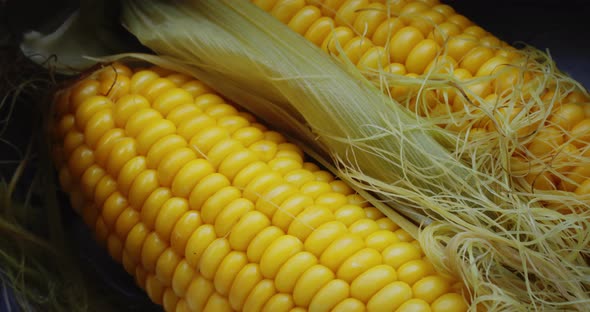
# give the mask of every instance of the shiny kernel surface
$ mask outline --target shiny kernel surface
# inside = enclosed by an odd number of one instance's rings
[[[57,97],[57,113],[53,138],[58,141],[54,149],[62,188],[69,192],[72,205],[95,232],[95,236],[114,259],[121,262],[150,299],[168,311],[363,311],[369,307],[380,307],[386,295],[403,302],[408,289],[433,308],[465,311],[465,302],[441,282],[445,280],[428,267],[413,265],[422,255],[413,239],[404,246],[392,230],[399,228],[370,205],[347,185],[319,166],[307,160],[300,147],[287,141],[283,135],[257,123],[251,114],[240,111],[202,83],[188,76],[157,67],[137,71],[115,62]],[[320,18],[326,11],[302,1],[260,1],[281,20],[331,50],[338,39],[355,60],[370,51],[387,51],[372,49],[374,42],[362,40],[347,29],[329,39],[328,32],[335,20]],[[362,0],[325,3],[341,15],[336,23],[355,27],[376,35],[386,27],[396,33],[404,22],[390,23],[379,11],[362,11],[363,7],[382,8],[382,4]],[[583,124],[577,128],[579,140],[585,140]],[[400,269],[402,278],[415,284],[402,284],[395,269]],[[574,115],[563,110],[562,119]]]

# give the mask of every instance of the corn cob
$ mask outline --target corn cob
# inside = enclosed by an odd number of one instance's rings
[[[155,67],[134,70],[120,63],[115,63],[101,69],[56,94],[52,132],[53,156],[63,190],[69,194],[72,206],[93,231],[98,242],[118,261],[155,303],[169,311],[467,311],[462,284],[451,277],[438,273],[426,258],[415,240],[333,175],[307,160],[299,147],[290,143],[279,133],[269,130],[251,115],[237,109],[202,83],[188,76]]]
[[[466,83],[466,94],[444,88],[436,90],[425,90],[418,97],[418,87],[395,85],[386,90],[397,101],[423,116],[455,115],[455,119],[445,119],[439,125],[453,131],[469,131],[470,139],[480,133],[496,131],[497,127],[516,118],[528,119],[523,114],[534,114],[535,109],[525,112],[523,103],[510,107],[506,107],[514,85],[532,80],[534,73],[521,69],[526,59],[522,53],[475,24],[466,17],[455,12],[453,8],[436,0],[394,0],[390,1],[358,0],[253,0],[252,2],[328,53],[346,58],[370,76],[377,70],[396,75],[416,78],[425,77],[435,71],[445,72]],[[555,96],[560,97],[544,125],[532,124],[517,129],[516,133],[523,146],[513,155],[511,173],[515,177],[521,177],[536,190],[562,190],[582,195],[590,194],[590,168],[586,165],[590,152],[590,100],[582,91],[572,89],[558,95],[549,87],[541,96],[546,104]],[[489,113],[480,113],[485,110],[492,111],[492,119]]]

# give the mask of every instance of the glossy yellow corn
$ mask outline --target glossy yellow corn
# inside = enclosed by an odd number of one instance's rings
[[[416,311],[467,311],[467,305],[458,283],[451,278],[437,273],[425,257],[416,241],[389,219],[365,202],[345,184],[306,159],[300,148],[256,121],[252,115],[238,110],[197,80],[158,68],[134,70],[117,63],[104,67],[56,95],[53,131],[53,152],[62,188],[70,195],[72,205],[112,257],[121,263],[154,302],[163,306],[166,311],[391,311],[398,309]]]
[[[440,126],[456,131],[470,130],[470,137],[477,137],[478,133],[493,131],[505,120],[512,120],[521,110],[518,106],[510,109],[502,108],[495,110],[494,120],[480,114],[469,116],[468,112],[483,99],[491,108],[500,107],[518,81],[531,78],[531,72],[523,73],[513,66],[523,62],[522,54],[515,49],[456,12],[453,8],[436,0],[394,0],[390,1],[362,0],[258,0],[252,2],[328,53],[336,56],[343,52],[347,59],[371,76],[371,70],[380,69],[393,74],[410,77],[420,77],[436,70],[450,73],[457,79],[466,83],[467,89],[466,96],[452,90],[424,90],[418,105],[418,88],[406,86],[393,86],[388,90],[394,99],[423,116],[434,116],[452,113],[466,121],[459,124],[451,122]],[[590,100],[580,92],[572,91],[562,102],[556,103],[555,108],[540,134],[531,140],[530,136],[536,134],[537,124],[518,129],[518,136],[524,140],[524,150],[514,155],[511,170],[514,177],[523,177],[531,186],[540,190],[558,190],[587,194],[590,177],[590,169],[577,159],[590,156]],[[494,74],[494,79],[474,82],[473,78],[484,78]],[[552,94],[549,89],[543,96],[547,103]],[[548,167],[556,169],[547,172]]]

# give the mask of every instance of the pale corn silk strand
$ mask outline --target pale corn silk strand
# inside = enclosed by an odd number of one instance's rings
[[[383,205],[398,209],[418,222],[428,223],[418,235],[423,248],[438,269],[460,276],[470,288],[474,311],[479,304],[491,311],[582,310],[589,303],[590,271],[587,263],[590,221],[587,199],[564,196],[557,192],[532,193],[525,188],[513,185],[506,170],[510,153],[515,149],[512,137],[492,132],[480,140],[469,141],[436,127],[436,120],[416,119],[413,113],[401,109],[348,63],[333,62],[317,48],[247,1],[226,1],[202,0],[189,2],[127,1],[124,6],[123,23],[144,44],[162,56],[161,65],[189,72],[217,89],[226,96],[301,141],[327,164],[332,157],[341,177],[379,198]],[[532,69],[542,73],[528,88],[539,89],[550,80],[554,83],[567,82],[541,52],[530,52],[531,58],[540,59]],[[465,91],[459,82],[441,74],[433,75],[427,82],[409,78],[395,81],[402,84],[420,85],[422,89],[456,86]],[[512,132],[535,119],[542,120],[548,115],[541,109],[533,115],[511,121],[503,132]],[[564,215],[542,205],[549,201],[561,201],[564,207],[583,207]],[[375,75],[378,83],[386,85],[392,78],[386,74]],[[531,91],[532,97],[524,99],[532,106],[541,101]],[[523,97],[515,91],[513,97]]]

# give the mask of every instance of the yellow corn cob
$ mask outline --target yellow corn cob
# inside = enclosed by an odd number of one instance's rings
[[[468,114],[464,112],[473,111],[473,104],[499,108],[509,95],[514,84],[523,79],[530,80],[532,74],[508,65],[520,65],[524,60],[521,53],[456,12],[453,8],[436,0],[394,0],[388,1],[356,0],[254,0],[252,2],[325,51],[337,56],[341,51],[361,70],[382,69],[389,73],[411,77],[419,77],[434,68],[448,72],[461,81],[469,81],[473,78],[484,78],[493,74],[495,78],[468,83],[467,101],[463,95],[453,90],[424,90],[421,104],[417,104],[417,88],[405,86],[392,86],[389,91],[393,98],[425,117],[454,113],[462,123],[449,122],[440,126],[459,131],[469,128],[471,136],[495,130],[498,123],[515,117],[522,109],[518,107],[494,110],[495,122],[483,114]],[[558,189],[581,194],[590,194],[590,168],[576,159],[590,156],[590,110],[589,99],[579,91],[571,91],[563,100],[555,104],[554,111],[537,135],[537,125],[532,125],[519,129],[518,135],[526,140],[525,149],[514,155],[511,172],[514,177],[523,176],[535,189],[546,190]],[[547,89],[542,98],[547,101],[553,96],[553,91]],[[556,169],[548,172],[548,166]],[[529,139],[532,134],[536,134],[533,139]]]
[[[372,207],[344,183],[305,159],[301,149],[285,140],[281,134],[268,130],[247,113],[239,111],[200,82],[184,75],[157,68],[135,70],[115,62],[56,94],[53,133],[53,152],[62,188],[70,195],[72,206],[95,233],[96,238],[148,294],[151,299],[168,311],[439,311],[467,311],[462,284],[437,272],[425,257],[418,243],[396,224]]]

